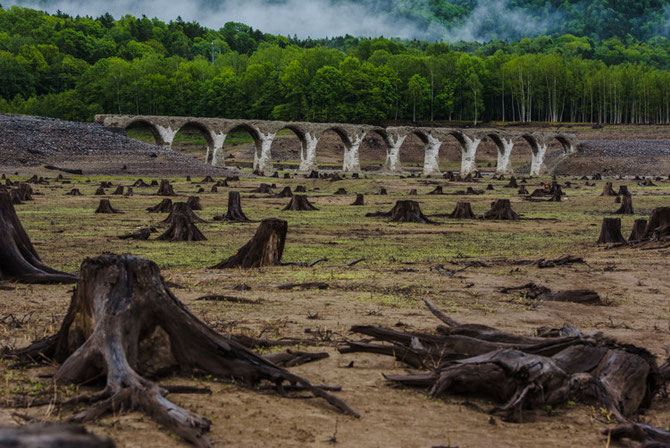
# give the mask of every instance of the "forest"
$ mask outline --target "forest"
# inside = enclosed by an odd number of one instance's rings
[[[383,123],[405,121],[431,122],[448,120],[477,123],[489,121],[622,123],[669,123],[670,115],[670,40],[641,31],[657,25],[662,3],[652,2],[617,2],[657,11],[639,13],[650,21],[631,27],[641,33],[639,38],[628,33],[616,36],[602,27],[603,35],[550,34],[513,41],[465,42],[449,43],[345,36],[327,39],[306,39],[268,34],[240,23],[229,22],[216,31],[178,18],[169,22],[127,15],[116,19],[106,13],[98,18],[51,14],[17,6],[0,9],[0,111],[86,121],[98,113],[179,115],[261,119]],[[634,7],[623,16],[633,18]]]

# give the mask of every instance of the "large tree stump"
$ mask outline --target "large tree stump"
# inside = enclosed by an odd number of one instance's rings
[[[156,194],[156,195],[161,196],[176,196],[176,195],[172,186],[170,183],[167,179],[162,179],[158,190]]]
[[[172,209],[173,204],[171,199],[163,199],[160,203],[153,207],[151,207],[147,208],[147,211],[151,213],[170,213]]]
[[[192,222],[197,223],[205,223],[206,221],[198,216],[185,202],[178,202],[173,204],[172,208],[168,217],[161,223],[163,224],[173,226],[175,217],[180,214],[185,214],[189,217]]]
[[[632,231],[628,240],[630,242],[642,241],[645,237],[645,232],[647,225],[647,219],[637,219],[634,223]]]
[[[509,199],[497,199],[492,205],[491,209],[484,214],[483,218],[493,220],[516,220],[520,219],[518,214],[515,212],[513,210]]]
[[[456,206],[454,210],[448,217],[454,219],[475,219],[476,217],[472,210],[470,202],[465,202],[459,201]]]
[[[286,207],[281,210],[284,211],[308,211],[319,210],[311,204],[308,199],[306,195],[294,195],[289,203]]]
[[[358,193],[355,200],[351,205],[354,206],[361,206],[365,205],[364,199],[364,195],[360,193]]]
[[[434,222],[432,221],[423,214],[417,201],[407,200],[401,200],[396,202],[395,206],[388,212],[378,212],[366,214],[367,217],[389,217],[391,222],[406,222],[411,223],[434,224]]]
[[[172,388],[160,386],[147,378],[159,373],[176,372],[186,374],[196,371],[221,378],[231,378],[247,384],[269,381],[279,386],[285,381],[302,386],[306,390],[326,400],[343,412],[358,415],[346,403],[306,380],[279,367],[244,347],[233,339],[217,333],[197,318],[174,296],[165,283],[155,263],[128,255],[105,255],[83,261],[81,268],[81,280],[73,295],[68,312],[58,333],[13,354],[24,359],[51,359],[61,364],[53,379],[59,384],[87,384],[100,377],[106,378],[105,389],[78,401],[91,406],[77,414],[71,420],[80,423],[94,420],[105,414],[132,411],[142,412],[174,433],[199,447],[209,447],[208,433],[211,423],[208,419],[172,403],[165,398]]]
[[[241,197],[239,192],[234,191],[230,191],[228,197],[228,209],[225,215],[221,215],[213,218],[217,221],[242,222],[248,222],[250,221],[243,212],[241,208]]]
[[[15,191],[17,192],[17,197],[18,197],[20,201],[32,201],[33,199],[32,195],[34,194],[32,187],[27,183],[20,183]]]
[[[101,199],[99,203],[99,205],[95,212],[95,213],[102,214],[122,214],[123,212],[119,210],[113,208],[111,204],[109,199]]]
[[[510,179],[508,184],[503,187],[505,188],[518,188],[518,186],[516,178],[513,175]]]
[[[193,219],[195,215],[187,203],[175,203],[169,218],[169,228],[161,235],[156,239],[166,241],[203,241],[207,239],[196,226]]]
[[[646,228],[644,238],[646,240],[659,240],[668,238],[670,235],[670,207],[660,207],[653,210]]]
[[[200,198],[196,196],[192,196],[187,199],[187,204],[191,210],[203,210],[203,208],[200,201]]]
[[[630,196],[630,193],[627,186],[623,185],[621,185],[617,194],[617,195],[622,196]]]
[[[598,244],[613,243],[625,243],[626,241],[621,233],[621,218],[604,218],[602,223],[600,236],[597,242]]]
[[[75,283],[77,280],[75,276],[58,271],[43,264],[22,225],[17,215],[8,192],[0,192],[0,281],[9,280],[25,283]]]
[[[623,195],[621,205],[619,209],[614,212],[614,214],[633,215],[634,213],[632,202],[632,196],[630,195]]]
[[[98,436],[89,432],[82,426],[69,423],[35,423],[19,427],[0,427],[0,447],[10,448],[113,448],[116,446],[112,439]]]
[[[124,193],[124,187],[120,185],[116,188],[116,190],[111,194],[114,195],[123,195]]]
[[[272,218],[263,220],[260,224],[253,238],[241,248],[231,257],[212,267],[212,269],[225,269],[236,268],[245,269],[269,266],[276,266],[280,264],[283,253],[288,226],[286,221],[278,219]]]
[[[277,196],[277,197],[284,198],[288,198],[293,197],[293,194],[291,190],[290,186],[287,186],[282,189],[282,190]]]
[[[606,182],[603,191],[600,196],[617,196],[617,193],[614,191],[612,182]]]

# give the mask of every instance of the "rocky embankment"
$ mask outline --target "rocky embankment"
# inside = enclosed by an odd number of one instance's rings
[[[83,123],[36,117],[0,114],[0,166],[5,171],[17,171],[22,174],[32,173],[42,169],[46,165],[53,165],[69,169],[80,169],[85,174],[114,175],[190,176],[224,176],[232,174],[231,170],[209,166],[191,157],[172,150],[138,141],[108,130],[97,124]]]

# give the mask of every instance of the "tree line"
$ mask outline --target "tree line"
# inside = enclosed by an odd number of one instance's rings
[[[318,40],[269,35],[242,24],[230,23],[216,31],[179,19],[167,23],[154,19],[125,16],[117,20],[108,15],[95,18],[50,14],[19,7],[0,9],[0,112],[30,114],[74,120],[91,120],[96,113],[179,115],[282,120],[375,123],[402,121],[458,120],[478,123],[482,121],[640,123],[670,123],[670,42],[659,37],[646,41],[611,39],[600,41],[568,35],[503,42],[446,44],[380,38],[363,40],[349,36]]]

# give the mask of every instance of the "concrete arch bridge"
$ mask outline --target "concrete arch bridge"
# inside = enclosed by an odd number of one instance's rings
[[[250,133],[255,143],[253,169],[268,175],[273,173],[271,145],[278,132],[285,129],[291,130],[299,138],[301,147],[299,172],[307,172],[317,169],[316,149],[319,140],[326,131],[334,131],[341,138],[344,148],[343,172],[360,172],[359,148],[365,136],[374,133],[380,136],[387,145],[384,166],[388,171],[400,172],[400,152],[402,144],[413,133],[424,143],[424,164],[423,171],[425,175],[439,174],[439,149],[447,139],[454,138],[458,141],[461,152],[461,174],[466,175],[476,170],[475,156],[480,143],[486,139],[493,141],[498,149],[497,174],[512,174],[510,157],[515,145],[522,141],[527,142],[531,149],[531,175],[540,175],[545,169],[544,163],[548,145],[553,140],[559,141],[565,154],[576,153],[579,143],[575,134],[559,132],[518,132],[495,129],[474,129],[411,127],[382,127],[367,125],[327,123],[290,122],[236,119],[129,115],[96,115],[95,122],[118,132],[124,132],[129,126],[139,123],[147,125],[151,130],[158,145],[170,147],[176,134],[185,126],[197,128],[203,135],[208,145],[206,160],[215,166],[223,166],[222,150],[227,135],[232,131],[243,129]]]

